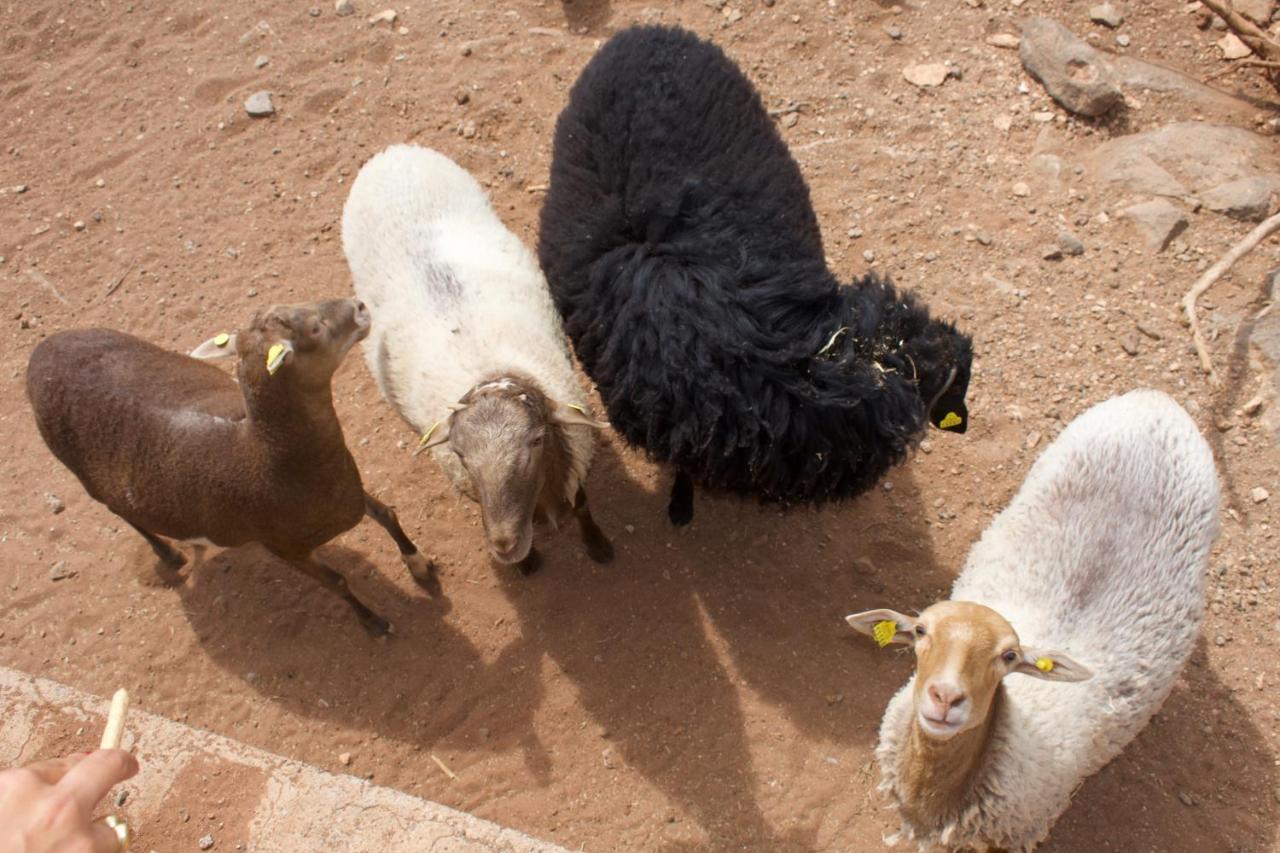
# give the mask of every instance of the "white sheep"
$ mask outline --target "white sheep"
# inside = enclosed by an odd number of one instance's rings
[[[881,641],[913,645],[918,659],[917,674],[891,699],[882,722],[877,752],[882,784],[901,812],[902,830],[892,840],[913,840],[921,850],[995,847],[1028,851],[1044,839],[1082,781],[1107,764],[1137,735],[1165,700],[1192,649],[1204,612],[1204,573],[1218,529],[1219,490],[1212,453],[1189,416],[1166,394],[1145,389],[1107,400],[1078,417],[1035,463],[1018,494],[973,547],[948,601],[934,605],[915,618],[884,609],[848,616],[849,624]]]
[[[412,145],[394,145],[373,157],[358,173],[343,212],[343,244],[358,294],[376,318],[363,352],[384,396],[417,432],[458,490],[479,502],[489,551],[498,562],[516,564],[527,574],[538,566],[531,539],[535,520],[557,525],[570,510],[577,518],[589,556],[600,563],[612,559],[612,546],[590,516],[583,485],[593,456],[597,430],[605,425],[591,418],[572,365],[559,318],[535,258],[495,215],[482,188],[468,173],[440,153]]]

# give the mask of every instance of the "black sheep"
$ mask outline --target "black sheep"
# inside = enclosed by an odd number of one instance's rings
[[[629,442],[677,469],[668,513],[676,525],[691,520],[693,483],[781,504],[819,504],[856,495],[868,489],[915,445],[928,419],[941,428],[963,433],[968,423],[964,401],[972,359],[972,340],[948,323],[930,319],[926,307],[873,274],[845,288],[828,269],[807,185],[752,85],[722,50],[681,29],[649,26],[627,29],[612,38],[585,67],[556,126],[549,192],[541,213],[539,258],[580,361],[601,392],[612,424]]]

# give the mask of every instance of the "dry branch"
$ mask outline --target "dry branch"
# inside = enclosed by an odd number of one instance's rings
[[[1242,15],[1234,10],[1229,0],[1202,0],[1203,5],[1219,16],[1227,25],[1253,52],[1257,56],[1265,60],[1280,61],[1280,44],[1270,38],[1268,34]]]
[[[1225,254],[1201,276],[1183,298],[1183,305],[1192,333],[1194,342],[1202,368],[1210,376],[1210,381],[1216,383],[1217,379],[1200,327],[1196,310],[1196,300],[1205,292],[1242,257],[1258,245],[1273,233],[1280,230],[1280,212],[1265,220]]]

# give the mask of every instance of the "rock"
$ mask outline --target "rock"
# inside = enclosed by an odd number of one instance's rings
[[[1115,39],[1118,46],[1123,47],[1128,47],[1131,43],[1130,35],[1124,34],[1118,34]]]
[[[352,15],[355,11],[354,5],[352,0],[336,0],[335,5],[335,13],[339,16],[343,17]]]
[[[1013,195],[1017,197],[1028,197],[1030,194],[1030,187],[1024,182],[1015,182],[1012,186],[1011,190]]]
[[[314,6],[309,8],[308,13],[311,17],[319,17],[321,13],[321,8]]]
[[[1135,327],[1138,332],[1153,340],[1161,340],[1163,336],[1149,324],[1141,320],[1135,322]]]
[[[61,498],[56,495],[48,492],[45,496],[46,503],[51,513],[56,515],[62,513],[65,509],[65,504]]]
[[[1119,137],[1101,145],[1087,158],[1095,177],[1120,184],[1135,193],[1183,198],[1204,193],[1219,185],[1242,178],[1260,177],[1270,182],[1273,189],[1280,189],[1280,151],[1273,140],[1244,128],[1200,122],[1178,122],[1150,131]]]
[[[73,578],[79,573],[68,566],[66,561],[57,561],[50,570],[49,575],[49,579],[55,582],[67,579]]]
[[[1039,443],[1043,435],[1038,431],[1032,431],[1026,435],[1023,445],[1025,451],[1029,451],[1035,448]]]
[[[1055,244],[1046,244],[1040,248],[1040,255],[1043,260],[1061,260],[1063,256],[1063,251],[1061,247]]]
[[[1255,396],[1245,403],[1241,408],[1241,413],[1249,417],[1255,417],[1263,410],[1265,403],[1263,397],[1259,396]]]
[[[1235,180],[1215,187],[1204,194],[1201,199],[1206,207],[1213,211],[1222,213],[1234,219],[1246,221],[1259,222],[1265,219],[1270,210],[1272,193],[1272,182],[1266,178],[1254,177]]]
[[[1123,101],[1123,95],[1097,51],[1079,39],[1063,26],[1050,19],[1038,17],[1027,22],[1023,28],[1019,51],[1023,67],[1043,85],[1052,98],[1071,112],[1092,117],[1103,115]]]
[[[84,231],[88,225],[82,220],[78,220],[73,224],[73,228],[77,231]]]
[[[1215,43],[1222,52],[1223,58],[1227,60],[1234,60],[1243,58],[1251,55],[1251,50],[1233,33],[1228,33]]]
[[[895,25],[891,24],[885,28],[886,34],[893,40],[899,40],[903,37],[903,33],[901,29]]]
[[[1089,14],[1091,21],[1103,24],[1108,27],[1113,29],[1118,28],[1123,22],[1124,16],[1110,1],[1102,4],[1090,7]]]
[[[213,836],[211,834],[207,834],[199,838],[198,842],[199,850],[206,851],[214,847],[215,843]]]
[[[1079,256],[1084,254],[1085,248],[1082,242],[1071,231],[1059,231],[1058,238],[1058,244],[1061,248],[1064,254],[1072,256]]]
[[[876,257],[874,251],[870,250],[866,250],[862,253],[865,262],[869,263],[873,263]]]
[[[1267,501],[1269,498],[1269,493],[1264,487],[1255,487],[1250,491],[1250,496],[1253,503],[1258,504]]]
[[[462,130],[462,136],[467,139],[473,139],[477,134],[477,126],[472,120],[464,123]]]
[[[1179,209],[1165,199],[1157,199],[1131,206],[1120,211],[1121,216],[1132,220],[1139,233],[1143,236],[1149,249],[1158,252],[1163,250],[1171,240],[1185,230],[1188,224],[1187,216]]]
[[[1123,336],[1120,341],[1121,347],[1128,355],[1135,356],[1139,354],[1139,340],[1136,335],[1130,333]]]
[[[1004,49],[1018,49],[1020,42],[1019,36],[1005,33],[998,33],[990,36],[986,39],[987,44]]]
[[[1273,14],[1273,0],[1232,0],[1232,6],[1234,10],[1261,26],[1265,28],[1271,23]]]
[[[393,9],[388,9],[371,16],[368,20],[369,25],[373,26],[383,22],[393,25],[397,17],[397,12]]]
[[[796,126],[799,120],[799,116],[797,112],[789,112],[782,118],[782,124],[786,127],[790,128]]]
[[[907,81],[919,87],[935,87],[940,85],[951,75],[951,71],[946,65],[939,63],[911,65],[904,67],[902,73]]]
[[[264,117],[273,115],[275,110],[272,100],[272,96],[270,92],[264,90],[255,93],[248,98],[244,103],[244,107],[247,113],[252,117]]]
[[[338,761],[345,766],[350,766],[352,759],[351,753],[347,752],[343,752],[338,755]]]
[[[265,55],[259,55],[256,59],[254,63],[255,68],[259,69],[263,68],[269,64],[269,57]]]

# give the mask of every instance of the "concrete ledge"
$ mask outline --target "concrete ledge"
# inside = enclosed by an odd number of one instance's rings
[[[264,851],[336,850],[353,851],[505,851],[511,853],[551,853],[564,849],[457,810],[346,775],[339,775],[138,710],[128,712],[124,742],[140,758],[141,773],[123,787],[131,792],[124,807],[110,809],[124,815],[140,834],[137,850],[159,845],[171,849],[162,839],[178,839],[173,826],[180,812],[207,813],[211,808],[198,797],[200,783],[216,777],[233,792],[219,808],[226,815],[239,815],[241,826],[217,839],[217,850],[239,847]],[[110,701],[67,686],[0,667],[0,766],[8,767],[37,758],[96,745]],[[84,734],[62,750],[54,750],[58,718],[84,726]],[[198,822],[187,827],[187,836],[202,830]]]

